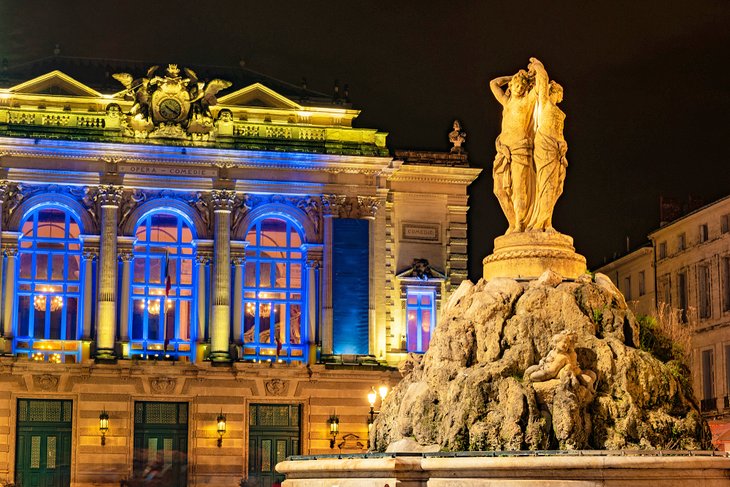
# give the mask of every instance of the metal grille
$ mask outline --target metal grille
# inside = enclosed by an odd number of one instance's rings
[[[178,412],[177,404],[171,403],[148,403],[146,409],[146,423],[163,424],[177,424],[178,420],[177,416]]]
[[[18,400],[18,420],[21,422],[40,422],[53,423],[72,422],[72,401],[34,400]]]
[[[135,424],[175,425],[188,423],[188,403],[151,402],[137,402],[135,405]]]
[[[178,424],[187,424],[187,420],[188,416],[187,410],[188,408],[186,403],[179,404]]]
[[[46,469],[56,469],[56,436],[48,436],[47,439],[47,452]]]
[[[252,405],[250,411],[250,420],[249,422],[251,426],[268,427],[283,427],[298,426],[299,422],[299,405]]]
[[[139,402],[135,404],[135,423],[139,423],[140,424],[144,422],[143,414],[144,412],[144,404]]]
[[[31,449],[30,468],[40,468],[40,460],[41,436],[32,436],[31,441]]]

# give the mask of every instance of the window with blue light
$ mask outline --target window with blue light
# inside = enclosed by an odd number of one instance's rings
[[[184,217],[174,212],[159,211],[142,216],[136,227],[133,260],[130,324],[130,356],[155,357],[162,358],[163,356],[192,358],[191,335],[194,300],[193,265],[195,249],[193,227]]]
[[[422,353],[428,349],[435,323],[436,308],[435,307],[435,290],[417,290],[409,288],[407,291],[406,302],[407,346],[407,351]]]
[[[246,238],[247,242],[243,294],[243,323],[234,325],[242,327],[242,346],[243,358],[247,360],[261,360],[306,361],[304,327],[302,316],[304,291],[302,282],[304,258],[301,247],[302,239],[298,230],[290,221],[279,218],[266,218],[256,222],[249,228]]]
[[[81,360],[80,328],[82,279],[80,225],[75,215],[67,209],[53,206],[46,206],[32,211],[25,216],[21,224],[21,233],[18,243],[18,255],[15,322],[14,327],[14,354],[27,355],[37,361],[66,362],[77,362]]]

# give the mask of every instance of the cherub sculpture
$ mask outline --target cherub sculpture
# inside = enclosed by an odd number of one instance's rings
[[[580,385],[584,386],[591,392],[595,391],[596,374],[592,371],[580,369],[577,359],[577,355],[574,349],[576,338],[575,333],[569,330],[564,330],[552,337],[551,342],[553,349],[536,365],[528,367],[525,372],[525,379],[534,382],[543,382],[556,379],[572,387]]]

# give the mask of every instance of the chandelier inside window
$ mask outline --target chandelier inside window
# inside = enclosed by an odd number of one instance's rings
[[[158,289],[153,289],[149,291],[151,295],[158,295],[162,298],[158,299],[146,299],[141,301],[140,305],[141,309],[147,308],[149,315],[156,316],[160,314],[161,306],[161,301],[164,300],[165,302],[165,312],[169,311],[172,307],[172,300],[168,298],[163,296],[163,291]]]
[[[49,306],[51,312],[58,311],[63,305],[63,296],[50,296],[48,295],[57,291],[52,287],[42,287],[34,297],[34,308],[38,311],[44,312]]]

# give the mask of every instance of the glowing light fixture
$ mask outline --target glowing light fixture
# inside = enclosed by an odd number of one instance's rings
[[[218,415],[217,420],[217,430],[218,436],[217,445],[219,448],[222,447],[223,437],[226,431],[226,417],[222,412]]]
[[[384,400],[388,393],[389,389],[386,385],[380,385],[376,393],[375,387],[371,387],[371,391],[367,395],[370,408],[368,419],[368,435],[367,448],[369,449],[371,444],[370,439],[372,435],[372,431],[373,425],[375,418],[380,412],[375,410],[375,404],[378,397],[380,398],[381,404],[381,408]]]
[[[38,311],[44,312],[49,305],[52,313],[60,309],[63,305],[63,297],[59,296],[48,296],[48,294],[56,292],[55,288],[48,286],[40,288],[39,293],[34,296],[34,308]]]
[[[333,449],[335,445],[336,438],[339,432],[339,417],[334,414],[328,419],[328,423],[330,428],[330,448]]]
[[[99,416],[99,430],[101,434],[101,446],[105,445],[105,438],[109,428],[109,417],[108,413],[103,409]]]

